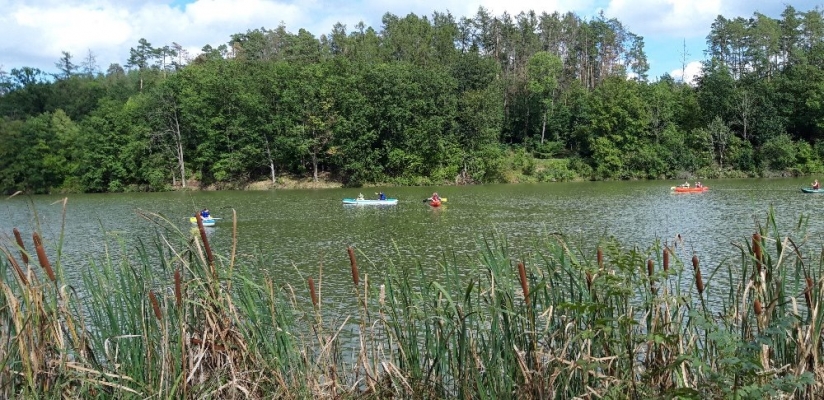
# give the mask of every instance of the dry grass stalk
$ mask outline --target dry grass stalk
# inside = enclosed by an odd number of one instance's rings
[[[359,283],[359,276],[358,269],[354,252],[353,248],[348,245],[347,250],[350,262],[353,282],[356,287]]]
[[[176,304],[178,308],[182,307],[182,280],[181,273],[180,269],[177,269],[174,274],[174,290],[175,294]]]
[[[520,281],[522,288],[526,304],[528,306],[530,305],[529,292],[529,286],[526,275],[525,266],[523,262],[518,262],[518,266]]]
[[[32,234],[35,247],[39,262],[41,266],[46,272],[49,278],[52,282],[56,282],[56,277],[54,273],[50,263],[45,252],[40,236],[36,232]]]
[[[20,251],[22,260],[25,266],[29,263],[28,256],[25,250],[25,247],[23,242],[22,237],[18,229],[17,228],[13,228],[13,232],[15,239]]]
[[[17,262],[9,252],[7,252],[5,248],[0,247],[0,251],[4,253],[7,259],[17,274],[18,277],[21,281],[24,286],[28,286],[29,283],[25,273],[23,271]]]

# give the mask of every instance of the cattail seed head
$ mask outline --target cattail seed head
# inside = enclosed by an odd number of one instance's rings
[[[804,292],[804,295],[806,303],[808,307],[808,308],[812,308],[812,301],[813,285],[813,281],[811,277],[807,276],[806,278],[805,276],[806,284],[806,288]]]
[[[692,263],[694,270],[698,270],[699,268],[699,260],[697,256],[698,255],[693,255],[692,259]]]
[[[597,250],[597,262],[599,269],[602,269],[604,265],[603,262],[603,252],[601,248],[599,247]]]
[[[654,272],[654,263],[652,259],[648,259],[647,264],[648,274],[651,278]]]
[[[158,321],[162,321],[162,316],[159,304],[157,299],[153,291],[149,291],[149,297],[152,308],[155,315],[158,320]]]
[[[352,277],[354,285],[358,287],[359,281],[359,276],[358,269],[354,252],[353,248],[350,245],[347,249],[350,261]]]
[[[665,272],[668,271],[669,267],[669,255],[670,251],[669,251],[668,247],[665,246],[663,252],[663,269]]]
[[[759,274],[760,275],[762,267],[763,260],[763,256],[761,246],[761,237],[759,233],[754,233],[752,236],[752,248],[753,254],[756,260],[756,267]]]
[[[56,278],[47,257],[39,235],[35,232],[33,235],[33,239],[35,247],[39,262],[41,266],[46,272],[49,278],[52,282],[56,282]]]
[[[176,269],[174,276],[174,290],[175,294],[176,304],[178,308],[182,306],[182,279],[180,269]]]
[[[198,213],[196,217],[200,235],[202,240],[207,257],[208,262],[212,268],[214,265],[214,258],[202,220],[202,216]],[[216,278],[216,271],[213,269],[212,272]]]
[[[312,303],[314,307],[317,307],[318,303],[318,301],[316,293],[315,285],[314,281],[312,277],[308,277],[308,284],[310,292]]]
[[[17,228],[13,228],[13,233],[17,244],[20,250],[21,256],[22,259],[24,264],[28,264],[29,263],[28,256],[25,251],[25,249],[21,234]]]
[[[696,283],[696,287],[699,294],[700,295],[702,294],[704,290],[704,286],[701,274],[700,269],[696,269],[695,275]]]
[[[379,304],[382,306],[386,305],[385,304],[385,285],[381,284],[383,285],[380,285],[379,299]]]
[[[589,271],[585,271],[587,288],[590,292],[592,290],[593,276]]]
[[[762,314],[762,305],[759,299],[756,299],[754,302],[754,311],[757,316]]]
[[[527,306],[529,306],[530,302],[529,297],[529,288],[525,268],[524,262],[518,262],[518,266],[520,281]]]

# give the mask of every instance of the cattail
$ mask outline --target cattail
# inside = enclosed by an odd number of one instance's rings
[[[162,316],[159,304],[157,299],[153,291],[150,291],[149,294],[150,302],[153,309],[153,311],[156,317],[159,321],[162,321]]]
[[[56,278],[47,257],[40,238],[36,231],[33,235],[33,239],[35,247],[39,262],[42,267],[46,272],[49,278],[52,282],[56,282]]]
[[[585,272],[586,278],[587,289],[590,291],[592,290],[593,277],[591,273],[588,271]]]
[[[812,299],[813,285],[813,281],[811,277],[807,276],[806,278],[805,276],[806,284],[806,289],[804,292],[805,300],[808,307],[808,308],[812,308]]]
[[[349,256],[351,268],[352,278],[355,286],[358,286],[359,282],[359,278],[358,269],[354,252],[353,248],[350,245],[347,250]]]
[[[693,255],[692,259],[692,263],[695,271],[696,287],[698,291],[699,295],[703,293],[704,289],[704,285],[703,283],[699,266],[699,260],[697,255]]]
[[[24,264],[28,264],[29,263],[28,256],[25,251],[25,249],[21,234],[17,228],[13,228],[13,232],[16,242],[19,247],[22,259]]]
[[[761,249],[761,237],[759,233],[752,234],[752,250],[756,260],[756,265],[759,276],[762,268],[763,257]]]
[[[198,213],[196,217],[199,230],[201,238],[203,242],[209,264],[212,266],[214,265],[214,260],[210,245],[207,237],[205,229],[203,224],[201,215]],[[213,275],[217,276],[216,275],[216,271],[213,270]]]
[[[4,248],[0,248],[6,256],[9,262],[17,273],[19,278],[25,287],[28,285],[28,280],[25,274],[22,270],[17,262],[10,253],[7,253]]]
[[[654,267],[654,263],[652,259],[648,259],[647,264],[648,274],[650,281],[650,289],[652,294],[656,294],[657,290],[654,285],[655,284],[655,280],[653,279]]]
[[[385,304],[385,285],[381,284],[383,285],[380,285],[379,300],[379,304],[383,307]]]
[[[312,277],[308,277],[308,283],[311,297],[312,303],[314,307],[317,307],[318,303],[314,281]]]
[[[176,303],[179,309],[182,305],[182,281],[180,269],[176,269],[174,276],[174,288]]]
[[[518,266],[520,281],[527,306],[529,306],[530,302],[529,297],[529,288],[526,274],[525,267],[523,262],[518,262]]]
[[[667,272],[669,268],[669,255],[670,251],[668,247],[666,246],[665,245],[663,252],[663,269],[666,273]]]
[[[757,316],[762,314],[762,305],[760,301],[761,300],[756,299],[754,302],[754,311]]]
[[[603,252],[601,248],[599,247],[597,250],[597,262],[599,269],[603,269],[604,264],[603,263]]]

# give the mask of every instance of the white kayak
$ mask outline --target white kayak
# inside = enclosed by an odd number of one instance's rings
[[[203,225],[204,227],[208,227],[215,226],[217,218],[209,218],[207,219],[202,219]],[[197,225],[197,218],[195,217],[190,217],[190,222],[195,225]]]

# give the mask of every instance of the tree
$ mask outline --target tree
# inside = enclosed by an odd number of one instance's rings
[[[544,144],[547,120],[547,115],[553,107],[555,99],[555,92],[558,86],[558,80],[562,67],[560,58],[544,51],[535,54],[530,58],[527,69],[527,73],[529,77],[529,91],[538,97],[539,101],[542,105],[542,120],[541,137],[540,144]]]
[[[62,51],[62,56],[59,61],[55,65],[61,73],[57,76],[63,79],[67,79],[75,73],[78,68],[72,61],[72,54],[66,51]]]

